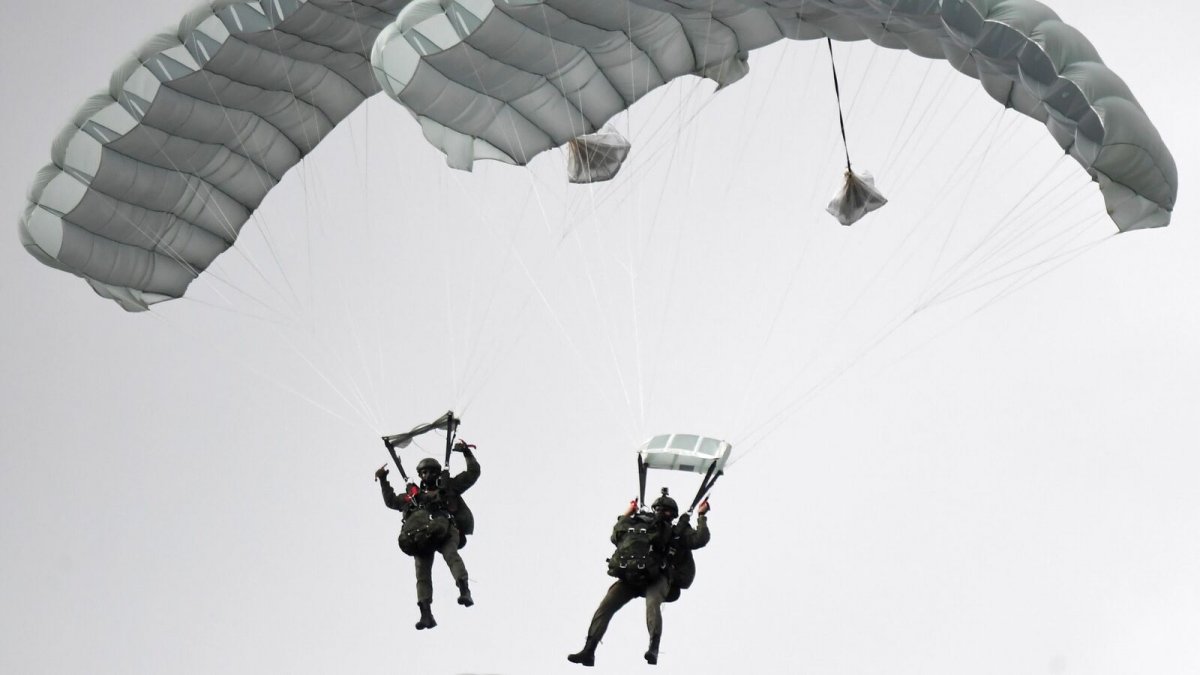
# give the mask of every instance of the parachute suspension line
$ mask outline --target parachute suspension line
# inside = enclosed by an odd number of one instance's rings
[[[854,95],[846,109],[846,113],[853,123],[857,107],[857,101],[867,87],[859,86],[855,91]],[[881,50],[880,46],[872,44],[871,52],[866,65],[863,69],[863,79],[864,83],[872,69],[876,59]],[[894,73],[898,66],[899,60],[894,61],[889,78]],[[887,80],[885,80],[885,88],[887,85]]]
[[[813,385],[782,407],[745,435],[744,440],[735,441],[744,448],[740,456],[729,462],[727,466],[732,465],[747,456],[788,419],[799,411],[809,402],[839,379],[856,365],[880,344],[894,333],[915,315],[915,311],[901,314],[882,329],[878,336],[835,370]],[[749,441],[757,435],[757,440]],[[799,376],[792,381],[798,380]]]
[[[1104,238],[1058,254],[1040,262],[1005,276],[1016,275],[1033,271],[1059,258],[1064,259],[1036,275],[1025,274],[1026,278],[1017,280],[972,311],[960,321],[944,328],[885,365],[881,370],[889,369],[909,359],[915,354],[959,327],[967,321],[1006,299],[1023,288],[1074,260],[1097,246],[1106,242],[1118,234],[1112,233]],[[1106,214],[1101,213],[1089,216],[1081,222],[1088,225],[1106,220]],[[977,286],[958,295],[963,295],[982,288]],[[997,283],[999,279],[988,283]],[[953,297],[945,301],[951,301]]]
[[[591,380],[592,385],[601,396],[606,405],[610,405],[608,399],[603,395],[604,389],[601,385],[598,376],[589,366],[579,346],[574,340],[546,295],[520,254],[511,242],[507,242],[514,254],[517,262],[522,272],[531,285],[537,296],[550,315],[559,331],[567,340],[576,357]],[[539,194],[537,202],[548,230],[549,220]],[[615,419],[622,419],[611,408],[609,411]],[[489,235],[496,236],[489,224]],[[536,185],[533,186],[537,195]]]
[[[958,298],[981,290],[1010,278],[1015,277],[1008,285],[987,301],[973,315],[1008,297],[1017,291],[1074,259],[1091,248],[1115,234],[1109,234],[1103,239],[1092,241],[1064,250],[1071,242],[1060,244],[1057,250],[1049,256],[1008,272],[989,280],[981,280],[973,286],[932,303],[934,305],[952,301]],[[1103,218],[1093,214],[1074,223],[1069,231],[1059,234],[1075,234],[1074,231],[1094,224]]]
[[[839,326],[854,310],[889,268],[904,269],[918,252],[919,247],[913,247],[904,258],[900,260],[901,253],[924,223],[930,219],[935,207],[931,204],[921,215],[914,219],[904,236],[888,257],[879,267],[839,318]],[[960,169],[974,151],[978,143],[984,138],[985,134],[975,134],[975,139],[970,147],[964,152],[944,183],[939,189],[939,193],[946,193],[956,188],[963,175]],[[988,127],[995,121],[994,117],[987,125]]]
[[[975,313],[980,312],[1005,299],[1038,280],[1064,266],[1103,243],[1109,241],[1119,233],[1113,232],[1098,240],[1087,242],[1077,247],[1066,250],[1011,274],[1019,274],[1018,278],[990,300]],[[1088,218],[1076,223],[1076,227],[1105,221],[1107,214],[1102,213]]]
[[[780,54],[767,84],[765,92],[759,102],[757,111],[754,119],[761,119],[769,98],[775,89],[774,85],[792,48],[791,40],[783,40],[778,49]],[[730,171],[730,175],[740,175],[748,143],[739,143]],[[751,135],[758,126],[749,124],[747,120],[750,114],[751,104],[750,97],[746,96],[737,128],[741,130],[752,128]],[[815,52],[811,60],[808,74],[802,78],[803,85],[798,96],[799,100],[804,100],[812,80],[811,74],[816,62]],[[725,187],[723,197],[727,199],[735,182],[727,181]]]
[[[935,205],[931,205],[912,221],[912,225],[894,251],[877,271],[868,284],[853,302],[849,311],[854,309],[869,290],[888,268],[892,267],[898,257],[910,240],[924,222],[928,222],[934,213]],[[960,183],[965,174],[960,170],[970,158],[976,149],[978,144],[983,141],[986,133],[975,133],[973,142],[959,158],[958,162],[950,172],[950,178],[942,190],[947,192],[958,189]],[[911,262],[913,257],[917,255],[918,250],[915,246],[902,261],[894,267],[901,269]],[[993,116],[986,127],[990,127],[1003,113],[1003,108]],[[930,269],[930,274],[936,273],[936,265]],[[901,186],[907,185],[908,177],[902,181]],[[923,166],[924,159],[916,166]],[[938,253],[938,259],[941,259],[941,253]],[[960,116],[955,113],[955,120]],[[978,167],[982,168],[982,162]],[[928,288],[929,282],[925,282]]]
[[[1054,164],[1037,179],[1020,199],[1006,212],[991,225],[983,237],[948,268],[944,271],[934,283],[940,284],[943,290],[947,287],[951,287],[968,272],[960,271],[993,238],[1006,221],[1016,213],[1023,213],[1040,203],[1044,199],[1045,195],[1031,202],[1021,211],[1022,206],[1034,193],[1055,171],[1063,162],[1065,154],[1060,156]],[[938,298],[942,291],[938,291],[928,298],[927,303]],[[1052,191],[1063,184],[1062,180],[1049,189]]]
[[[502,362],[500,356],[519,341],[519,336],[514,336],[503,346],[493,351],[493,358],[487,359],[475,348],[469,350],[463,369],[463,379],[466,396],[459,406],[459,410],[465,414],[475,393],[481,391],[495,373],[498,367],[493,366],[491,370],[483,372],[485,359],[495,364]],[[468,344],[477,347],[483,343],[482,337],[485,326],[492,315],[492,311],[498,291],[498,285],[492,285],[492,292],[489,297],[481,319],[468,325],[475,327],[475,332],[468,340]],[[515,254],[515,247],[511,239],[506,241],[504,271],[510,270]],[[525,316],[533,296],[532,291],[525,295],[522,305],[512,316],[520,318]],[[476,218],[488,228],[476,202],[468,202],[474,205]],[[456,183],[467,197],[466,188],[456,176]],[[521,211],[524,212],[529,200],[528,192]]]
[[[1054,211],[1046,212],[1042,216],[1031,221],[1028,225],[1017,232],[1010,234],[1007,241],[1000,244],[995,251],[996,254],[1008,252],[1015,248],[1024,235],[1035,229],[1039,229],[1047,222],[1055,222],[1077,211],[1080,205],[1087,201],[1091,196],[1091,182],[1078,186],[1073,195],[1059,204]],[[1045,245],[1063,236],[1072,234],[1074,230],[1079,228],[1081,220],[1065,230],[1055,233],[1051,233],[1049,237],[1033,242],[1011,256],[1013,260],[1026,256]]]
[[[936,102],[945,96],[945,92],[955,72],[952,68],[948,69],[941,81],[935,88],[932,96],[923,106],[909,127],[907,133],[903,133],[906,125],[910,119],[928,79],[935,65],[934,60],[929,60],[926,72],[913,96],[887,154],[880,170],[880,174],[891,174],[891,170],[894,164],[899,161],[917,133],[924,130],[925,125],[921,124],[928,115],[930,110]]]
[[[291,349],[311,370],[321,380],[358,415],[368,428],[375,432],[379,427],[379,421],[371,419],[371,412],[357,391],[352,392],[358,399],[358,403],[354,402],[330,377],[327,373],[316,365],[303,350],[298,347],[290,336],[281,331],[277,331],[278,337],[284,340]]]
[[[620,332],[607,319],[594,278],[585,260],[582,266],[596,310],[596,317],[606,341],[613,364],[613,369],[618,379],[633,429],[637,432],[643,429],[645,421],[644,390],[642,373],[640,329],[637,299],[637,260],[633,252],[631,241],[636,230],[631,230],[625,239],[625,260],[623,266],[630,291],[630,301],[629,306],[633,328],[633,344],[635,352],[634,366],[635,370],[632,385],[626,382],[624,369],[617,351],[614,336]],[[591,219],[598,234],[601,230],[594,183],[587,183],[587,190]],[[578,228],[572,228],[570,232],[582,259],[584,255],[584,248]],[[637,217],[638,223],[642,223],[642,214],[638,208]],[[632,396],[631,389],[635,392]]]
[[[252,365],[236,350],[233,354],[233,360],[246,371],[264,380],[285,392],[293,395],[317,409],[344,423],[351,429],[357,431],[361,430],[362,425],[353,422],[337,412],[272,376],[266,371]],[[213,349],[213,343],[197,341],[193,334],[185,330],[181,326],[170,320],[163,313],[149,311],[149,315],[162,322],[180,335],[190,340],[194,340],[208,349]],[[191,301],[203,305],[219,308],[218,306],[192,299]],[[189,300],[186,296],[180,300]]]
[[[993,116],[984,131],[979,137],[988,136],[987,130],[992,127],[992,133],[981,157],[976,163],[965,191],[952,218],[949,222],[949,227],[939,246],[937,254],[926,278],[925,287],[928,288],[934,277],[966,206],[970,201],[979,178],[995,145],[1002,125],[996,122],[1003,120],[1003,114],[1008,108],[1001,108],[1000,112]]]
[[[805,265],[806,259],[811,246],[803,246],[799,257],[794,265],[786,287],[780,297],[769,324],[768,329],[757,351],[758,355],[753,364],[746,379],[741,397],[730,428],[735,430],[739,429],[749,401],[752,386],[765,359],[767,347],[774,336],[777,325],[802,269]]]
[[[907,164],[913,167],[919,167],[926,166],[930,156],[944,144],[944,138],[948,135],[944,135],[926,146],[924,153],[916,160]],[[978,92],[968,91],[956,110],[951,116],[951,122],[942,130],[948,130],[951,126],[969,117],[961,114],[976,96]],[[897,167],[906,167],[902,170],[897,168],[898,172],[905,177],[897,186],[897,189],[902,190],[906,188],[913,179],[921,171],[914,169],[908,169],[901,161],[897,159]],[[984,131],[999,117],[1003,115],[1005,108],[999,108],[985,127]],[[969,151],[963,154],[956,168],[960,167],[970,155]],[[969,147],[973,150],[982,138],[978,136]],[[953,185],[958,176],[947,180],[947,185]],[[945,98],[946,94],[942,94],[940,98]],[[924,120],[923,116],[918,122]]]
[[[740,429],[754,383],[764,361],[767,346],[773,337],[780,318],[795,285],[806,262],[810,246],[803,246],[799,257],[792,268],[788,283],[780,297],[769,323],[767,331],[757,351],[757,356],[745,380],[742,393],[730,427],[734,430]],[[818,52],[813,50],[808,69],[808,75],[804,78],[805,86],[798,99],[804,102],[817,62]],[[816,199],[817,185],[814,180],[809,203]],[[826,157],[832,153],[834,145],[831,141],[827,148]],[[805,371],[812,362],[811,358],[801,371]],[[774,87],[768,86],[768,92]],[[778,62],[782,65],[782,59]],[[765,107],[765,97],[763,103]]]
[[[846,135],[845,122],[842,108],[840,90],[836,66],[831,38],[827,38],[827,45],[829,50],[831,67],[836,101],[838,106],[839,122],[845,152],[846,168],[848,172],[852,171]]]
[[[1042,248],[1046,248],[1055,240],[1071,237],[1077,239],[1080,231],[1093,224],[1097,218],[1093,213],[1076,221],[1071,225],[1029,245],[989,271],[968,279],[966,271],[928,301],[926,306],[944,303],[1002,281],[1015,275],[1026,276],[1041,267],[1069,253],[1062,253],[1063,248],[1070,245],[1071,241],[1060,243],[1052,255],[1012,271],[1008,271],[990,280],[984,274],[997,274],[1006,266]],[[1056,219],[1057,214],[1049,214],[1043,218],[1029,224],[1010,238],[1010,242],[1003,245],[972,268],[980,267],[1012,247],[1022,234],[1034,229],[1046,220]],[[975,285],[949,295],[951,290],[968,283]],[[1084,185],[1077,190],[1075,196],[1086,195],[1085,189],[1092,186]],[[1060,205],[1059,210],[1063,217],[1072,210],[1064,205]],[[1072,201],[1071,207],[1078,206]],[[1081,248],[1086,248],[1090,245],[1086,244]]]
[[[599,333],[603,335],[608,348],[613,370],[618,380],[628,413],[631,422],[635,419],[633,403],[629,392],[630,386],[627,382],[616,347],[614,336],[617,332],[608,320],[592,273],[584,255],[585,249],[582,244],[577,228],[572,233],[572,238],[575,242],[583,262],[582,267],[595,310],[594,319],[599,325]],[[639,427],[634,424],[633,431],[635,437]]]

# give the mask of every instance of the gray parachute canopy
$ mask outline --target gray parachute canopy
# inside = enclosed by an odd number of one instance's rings
[[[981,84],[994,99],[1044,123],[1054,140],[1097,181],[1113,220],[1121,231],[1167,225],[1178,188],[1174,160],[1124,81],[1105,66],[1089,41],[1036,0],[410,0],[215,0],[189,13],[176,31],[154,37],[114,73],[109,90],[88,100],[52,145],[52,164],[38,173],[19,227],[23,244],[39,261],[85,278],[97,292],[134,311],[183,294],[191,281],[228,247],[269,190],[336,125],[379,88],[408,108],[452,167],[468,169],[477,158],[524,164],[540,152],[599,131],[604,123],[658,86],[683,75],[697,74],[727,86],[748,72],[748,51],[784,39],[864,40],[946,61]]]

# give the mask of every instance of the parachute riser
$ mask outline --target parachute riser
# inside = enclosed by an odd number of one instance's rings
[[[443,464],[444,470],[449,470],[452,449],[456,435],[457,427],[460,422],[454,415],[453,410],[446,412],[449,419],[446,432],[445,460]]]
[[[690,515],[703,500],[707,498],[708,493],[711,491],[717,480],[723,475],[723,471],[716,471],[717,461],[713,460],[687,512]]]
[[[411,482],[404,469],[401,461],[391,441],[387,437],[383,437],[383,441],[401,476],[405,481],[407,483]]]
[[[639,480],[638,504],[640,510],[645,508],[645,493],[648,467],[644,461],[640,452],[637,457]]]

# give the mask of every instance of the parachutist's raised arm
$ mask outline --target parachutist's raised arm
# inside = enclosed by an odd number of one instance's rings
[[[452,487],[455,492],[460,493],[464,492],[468,489],[477,481],[481,474],[481,467],[472,450],[473,446],[460,442],[460,444],[455,446],[455,450],[461,452],[465,459],[467,466],[466,470],[458,474],[452,478]]]
[[[697,516],[696,525],[694,529],[689,529],[685,536],[689,549],[694,550],[704,547],[710,540],[710,532],[707,525],[707,517],[703,513]]]
[[[404,511],[412,501],[413,496],[411,492],[407,492],[403,495],[396,494],[387,477],[387,472],[386,468],[382,468],[376,472],[376,477],[380,485],[382,495],[385,505],[389,508],[399,511]]]

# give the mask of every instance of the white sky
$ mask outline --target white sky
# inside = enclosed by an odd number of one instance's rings
[[[233,283],[196,282],[191,298],[139,315],[126,314],[75,278],[44,267],[22,251],[14,230],[0,251],[0,301],[7,326],[0,375],[6,422],[0,428],[0,673],[293,672],[563,673],[605,588],[608,526],[637,488],[632,449],[652,433],[688,431],[731,438],[738,459],[714,493],[713,542],[697,555],[697,585],[667,609],[660,671],[845,674],[1188,673],[1200,672],[1200,423],[1200,286],[1191,176],[1196,163],[1194,3],[1057,0],[1052,7],[1092,39],[1109,65],[1127,80],[1174,152],[1183,184],[1172,227],[1108,238],[1098,194],[1036,124],[999,111],[974,82],[905,54],[838,45],[854,165],[875,173],[891,204],[848,230],[822,212],[839,173],[827,55],[816,42],[776,47],[751,55],[751,76],[717,95],[697,80],[671,86],[616,122],[635,148],[620,179],[591,189],[564,185],[561,153],[547,153],[527,169],[487,164],[468,175],[449,171],[400,106],[381,98],[356,113],[275,190],[212,275]],[[0,34],[8,136],[1,209],[15,219],[56,132],[132,48],[193,6],[189,0],[12,3]],[[435,568],[437,630],[417,633],[411,562],[394,546],[399,516],[384,508],[370,474],[387,458],[377,438],[431,419],[452,406],[464,414],[463,437],[478,444],[484,477],[468,495],[479,529],[464,553],[478,605],[459,609],[444,564]],[[1075,242],[1105,241],[991,304],[981,295],[923,311],[872,350],[866,347],[943,269],[1026,194],[1062,177],[1039,233],[1087,225]],[[618,615],[598,656],[598,673],[644,668],[642,610],[635,604]],[[929,107],[916,135],[900,123],[913,100],[913,116]],[[683,476],[670,482],[681,500],[696,482]]]

